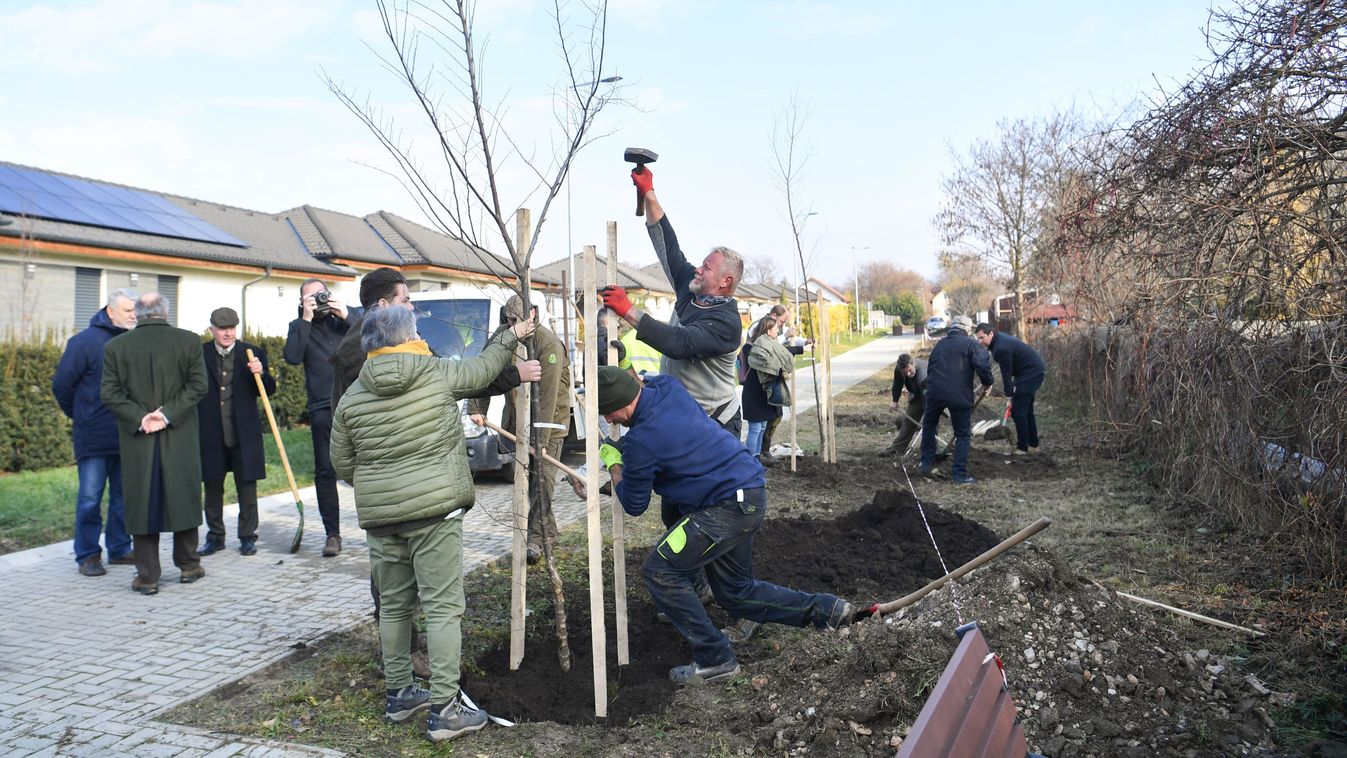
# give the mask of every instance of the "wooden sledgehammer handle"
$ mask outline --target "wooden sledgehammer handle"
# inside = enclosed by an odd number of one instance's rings
[[[563,472],[570,476],[583,481],[584,477],[575,471],[543,451],[542,455],[545,460],[555,466]],[[514,443],[518,444],[515,436],[509,432],[489,420],[484,419],[484,423],[486,427],[494,431]]]
[[[994,559],[1011,548],[1042,530],[1051,524],[1051,520],[1043,517],[972,560],[944,576],[933,581],[922,588],[900,599],[879,605],[874,615],[888,614],[912,604],[950,581],[960,578]]]

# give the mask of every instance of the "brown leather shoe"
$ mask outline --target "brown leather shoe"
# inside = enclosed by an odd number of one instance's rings
[[[411,654],[411,659],[414,676],[421,679],[429,680],[432,674],[428,660],[427,653],[416,651]]]
[[[157,583],[144,581],[137,575],[131,584],[131,588],[136,592],[143,595],[152,595],[157,594],[158,590]]]
[[[108,559],[110,560],[107,562],[111,565],[134,565],[135,563],[134,557],[131,552],[126,554],[118,557]]]
[[[180,583],[192,583],[204,577],[206,574],[205,568],[199,565],[191,569],[186,569],[182,571],[179,579]]]
[[[96,577],[106,575],[107,572],[101,561],[100,555],[93,555],[80,562],[78,569],[81,575],[89,577]]]
[[[333,557],[340,554],[342,547],[342,538],[338,535],[329,535],[322,550],[322,556],[327,557]]]

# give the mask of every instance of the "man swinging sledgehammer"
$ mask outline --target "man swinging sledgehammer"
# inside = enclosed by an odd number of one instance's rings
[[[675,683],[698,685],[734,677],[741,670],[729,640],[711,621],[692,584],[703,569],[718,604],[733,617],[800,627],[836,628],[869,616],[874,605],[862,610],[835,595],[806,593],[753,579],[752,544],[767,510],[764,470],[743,445],[704,413],[680,382],[667,375],[647,377],[644,383],[620,368],[607,366],[599,368],[599,411],[609,422],[628,426],[621,453],[611,445],[601,446],[600,455],[626,513],[638,517],[648,508],[652,491],[681,505],[682,516],[666,532],[642,566],[642,573],[658,612],[665,612],[693,649],[693,663],[673,668],[669,676]]]

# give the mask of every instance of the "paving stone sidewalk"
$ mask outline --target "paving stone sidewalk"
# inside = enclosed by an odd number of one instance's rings
[[[292,496],[285,494],[261,499],[258,555],[243,558],[231,533],[227,550],[202,559],[208,575],[194,584],[180,584],[171,557],[171,536],[161,537],[162,578],[158,595],[145,597],[130,591],[134,566],[108,566],[108,575],[91,579],[78,574],[70,541],[0,557],[6,599],[0,617],[0,753],[9,756],[288,756],[341,755],[334,751],[209,732],[156,721],[157,715],[278,661],[296,647],[353,627],[371,617],[365,535],[356,525],[352,489],[341,486],[344,552],[335,558],[321,558],[323,532],[312,487],[300,492],[306,504],[306,535],[299,554],[287,552],[297,521]],[[476,506],[466,515],[464,540],[465,572],[510,551],[510,485],[479,481]],[[584,507],[562,483],[557,490],[556,516],[560,525],[583,517]],[[236,525],[237,506],[226,507],[226,524]]]

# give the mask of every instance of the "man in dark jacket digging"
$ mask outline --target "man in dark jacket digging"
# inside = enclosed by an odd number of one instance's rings
[[[1021,454],[1037,450],[1039,445],[1038,433],[1034,411],[1035,394],[1044,382],[1046,365],[1040,354],[1024,342],[1010,335],[996,332],[990,324],[982,323],[977,326],[975,336],[978,342],[987,349],[1000,368],[1005,392],[1011,403],[1011,416],[1015,423],[1017,452]]]
[[[101,576],[107,573],[101,562],[100,533],[104,533],[101,505],[104,488],[107,492],[107,519],[104,540],[110,564],[132,564],[132,541],[125,528],[123,491],[118,433],[115,419],[99,397],[103,370],[104,348],[107,342],[135,326],[135,292],[119,288],[110,295],[107,306],[93,314],[88,328],[69,340],[52,381],[52,391],[61,409],[73,421],[71,430],[79,483],[75,516],[74,547],[80,574],[91,577]]]
[[[914,358],[909,354],[904,353],[899,356],[895,369],[891,391],[891,410],[898,411],[902,392],[906,390],[908,397],[907,405],[897,421],[898,435],[885,453],[900,456],[905,455],[915,434],[921,429],[920,422],[924,413],[924,399],[928,381],[928,361]]]
[[[204,511],[208,535],[198,551],[201,556],[212,555],[225,547],[226,531],[223,515],[224,474],[232,471],[239,504],[237,532],[240,553],[245,556],[255,556],[258,524],[257,481],[266,477],[262,430],[257,400],[260,395],[254,375],[260,376],[269,396],[275,392],[276,384],[268,369],[265,349],[237,339],[238,315],[232,308],[222,307],[211,313],[209,329],[213,339],[201,346],[209,386],[198,407],[202,472],[205,494]],[[247,354],[250,349],[255,356],[250,360]]]
[[[990,389],[994,381],[987,352],[967,332],[972,329],[971,318],[956,316],[952,327],[933,349],[928,361],[928,380],[923,418],[920,469],[923,476],[932,473],[936,454],[936,437],[941,413],[948,409],[955,436],[955,444],[951,478],[956,484],[968,484],[976,481],[968,472],[967,463],[971,442],[971,414],[975,402],[972,382],[975,374],[983,385],[982,393]]]
[[[666,375],[645,378],[644,383],[622,368],[607,366],[599,368],[598,409],[609,422],[627,426],[622,453],[611,445],[603,445],[599,454],[613,481],[616,493],[628,515],[639,516],[648,508],[652,491],[681,505],[682,517],[666,531],[641,569],[657,610],[666,614],[692,647],[693,662],[670,670],[674,683],[695,685],[726,680],[741,670],[729,639],[710,620],[694,587],[694,579],[704,571],[718,604],[734,617],[764,623],[835,628],[870,615],[871,608],[858,611],[852,604],[830,593],[811,594],[756,580],[752,568],[752,542],[767,512],[764,470],[737,438],[708,418],[678,380]]]

